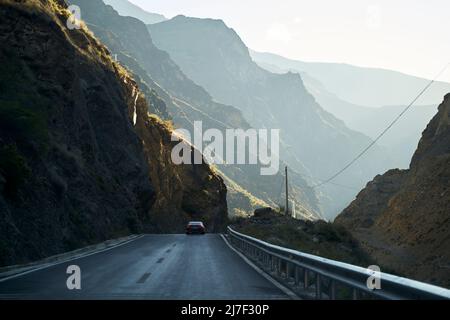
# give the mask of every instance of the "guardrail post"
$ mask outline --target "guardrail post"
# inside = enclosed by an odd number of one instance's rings
[[[321,299],[321,275],[318,273],[316,273],[316,283],[315,287],[316,291],[316,299]]]
[[[279,276],[281,276],[282,272],[282,261],[279,257],[278,259],[278,263],[277,274]]]
[[[308,270],[306,269],[304,269],[304,289],[307,289],[308,287]]]
[[[286,264],[286,279],[289,281],[291,277],[291,263],[287,261]]]
[[[354,300],[358,300],[358,290],[355,288],[353,288],[352,291],[352,299]]]
[[[300,280],[299,277],[300,279],[300,273],[299,275],[300,271],[299,268],[296,266],[294,266],[295,270],[294,268],[294,284],[297,285],[298,285]]]
[[[334,280],[330,279],[330,291],[329,296],[331,300],[335,300],[336,298],[336,282]]]

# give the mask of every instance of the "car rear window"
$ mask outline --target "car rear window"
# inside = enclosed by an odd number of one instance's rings
[[[187,225],[190,227],[194,227],[196,228],[200,227],[203,227],[203,224],[200,222],[191,222]]]

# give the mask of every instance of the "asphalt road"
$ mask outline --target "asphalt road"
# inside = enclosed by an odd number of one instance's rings
[[[30,273],[16,278],[0,282],[0,299],[234,299],[289,299],[286,294],[257,272],[227,246],[220,235],[212,234],[191,236],[181,235],[148,235],[113,249]],[[78,265],[81,270],[81,290],[68,290],[65,282],[69,276],[66,272],[68,265]]]

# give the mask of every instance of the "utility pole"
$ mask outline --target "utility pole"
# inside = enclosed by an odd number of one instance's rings
[[[291,212],[292,210],[292,214],[291,216],[296,219],[297,218],[296,215],[296,207],[295,202],[293,199],[291,203],[292,204],[292,208]]]
[[[288,198],[289,200],[288,193],[288,169],[286,165],[285,167],[285,180],[286,196],[285,213],[287,216],[289,213],[289,205]]]

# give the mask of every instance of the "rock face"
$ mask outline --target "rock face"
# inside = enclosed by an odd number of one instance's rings
[[[349,229],[365,248],[379,263],[396,272],[416,279],[444,286],[450,287],[450,123],[450,94],[447,94],[437,113],[428,125],[423,134],[408,170],[391,170],[383,175],[378,176],[361,191],[354,202],[336,218],[335,223],[342,225]]]
[[[147,117],[145,101],[138,108],[138,116],[142,122],[136,125],[138,134],[144,142],[144,152],[147,157],[150,169],[150,179],[153,183],[156,193],[155,201],[152,207],[149,222],[152,232],[184,232],[184,228],[188,220],[199,220],[204,222],[210,232],[216,232],[223,231],[227,223],[227,205],[226,198],[227,190],[223,181],[207,164],[189,165],[174,165],[171,161],[171,151],[177,142],[171,142],[171,132],[165,123],[155,117]]]
[[[173,144],[170,140],[171,129],[166,123],[147,112],[152,109],[164,110],[165,106],[154,91],[145,97],[127,71],[112,59],[108,51],[83,25],[80,30],[67,28],[66,24],[69,14],[64,1],[2,1],[0,5],[0,58],[2,62],[0,66],[0,265],[8,265],[33,260],[111,238],[137,232],[181,232],[189,219],[202,219],[211,231],[221,230],[227,222],[226,188],[221,178],[206,165],[190,166],[177,166],[171,162],[170,155]]]

